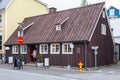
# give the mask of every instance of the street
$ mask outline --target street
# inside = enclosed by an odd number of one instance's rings
[[[70,70],[59,68],[52,68],[54,67],[46,68],[41,68],[30,66],[24,66],[24,69],[18,70],[20,69],[13,69],[13,65],[4,64],[0,64],[0,78],[1,76],[0,80],[9,80],[7,79],[12,80],[120,80],[120,64],[109,66],[104,67],[99,69],[100,70],[95,70],[91,69],[87,71],[84,70],[83,72],[79,72],[79,70],[75,70],[75,69]]]

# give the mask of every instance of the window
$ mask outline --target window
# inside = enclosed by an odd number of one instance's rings
[[[25,45],[21,45],[20,48],[20,53],[23,54],[27,54],[27,46]]]
[[[106,25],[105,24],[101,24],[101,33],[102,35],[106,35]]]
[[[2,14],[0,14],[0,26],[2,26]]]
[[[110,16],[114,16],[114,9],[110,9]]]
[[[48,54],[48,45],[46,44],[41,44],[39,47],[39,53],[42,54]]]
[[[60,44],[51,44],[51,54],[59,54],[60,52]]]
[[[12,45],[12,53],[14,54],[18,54],[19,52],[19,46],[18,45],[14,45],[13,47]]]
[[[103,18],[105,18],[105,14],[106,14],[104,10],[102,14]]]
[[[2,31],[0,29],[0,50],[2,50]]]
[[[18,33],[18,37],[22,37],[23,35],[23,30],[19,30]]]
[[[73,50],[74,49],[70,48],[70,44],[72,43],[63,43],[62,46],[62,54],[73,54]]]
[[[56,24],[56,31],[60,31],[61,29],[61,25],[60,24]]]

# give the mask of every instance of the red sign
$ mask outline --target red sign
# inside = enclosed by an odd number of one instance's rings
[[[23,37],[18,37],[18,42],[19,44],[23,44],[24,40],[23,41]]]

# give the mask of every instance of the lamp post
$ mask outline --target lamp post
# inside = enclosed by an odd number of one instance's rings
[[[69,62],[69,55],[71,54],[68,54],[68,62],[67,69],[70,70],[71,68],[71,66]],[[74,48],[74,44],[70,44],[70,48],[73,49]]]
[[[19,31],[18,34],[18,40],[17,38],[19,50],[18,56],[20,61],[20,52],[21,48],[20,50],[20,45],[23,44],[24,40],[23,39],[23,33],[22,29],[17,30]],[[22,23],[18,23],[20,28],[21,28],[23,24]],[[20,63],[18,64],[20,65]],[[20,66],[18,67],[20,68]]]

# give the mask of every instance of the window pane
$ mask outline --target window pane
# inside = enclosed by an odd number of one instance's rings
[[[114,14],[114,9],[111,9],[110,12],[110,16],[113,16]]]
[[[64,45],[64,52],[67,52],[67,45]]]
[[[68,47],[68,52],[71,52],[71,49],[69,44]]]

